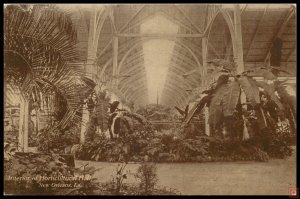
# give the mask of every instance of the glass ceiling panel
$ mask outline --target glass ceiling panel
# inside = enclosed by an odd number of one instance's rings
[[[170,61],[173,50],[175,43],[176,42],[168,40],[160,39],[155,39],[144,42],[143,47],[144,58],[145,66],[147,77],[148,93],[149,99],[148,104],[157,103],[157,99],[161,99],[161,97],[168,70],[168,65]],[[144,22],[141,26],[141,33],[169,33],[177,34],[179,29],[178,25],[169,20],[163,16],[157,15],[152,18]]]

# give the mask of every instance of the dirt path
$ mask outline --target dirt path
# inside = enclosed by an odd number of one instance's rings
[[[285,160],[277,159],[273,159],[268,162],[225,162],[203,163],[175,163],[171,164],[167,163],[163,163],[157,164],[158,170],[159,184],[165,186],[177,189],[184,195],[288,195],[288,188],[295,187],[296,179],[296,156],[294,155]],[[103,168],[94,175],[102,182],[105,182],[111,179],[111,175],[114,173],[118,163],[80,161],[76,161],[76,166],[79,166],[88,162],[92,166]],[[132,172],[136,171],[138,164],[128,164],[125,170]],[[135,182],[135,178],[130,174],[127,183]]]

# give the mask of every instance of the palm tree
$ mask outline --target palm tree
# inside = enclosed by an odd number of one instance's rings
[[[29,107],[33,104],[35,104],[36,109],[47,109],[51,103],[54,108],[54,117],[59,121],[57,125],[65,129],[70,122],[77,123],[80,121],[82,101],[94,87],[96,85],[88,79],[80,76],[82,74],[76,64],[80,59],[80,54],[76,46],[77,43],[76,32],[71,20],[70,14],[62,11],[55,6],[51,5],[36,5],[32,6],[26,5],[6,5],[4,12],[4,76],[6,85],[11,85],[19,90],[20,102],[20,123],[19,132],[25,136],[28,136],[28,122],[30,115]],[[4,97],[9,100],[7,95]]]

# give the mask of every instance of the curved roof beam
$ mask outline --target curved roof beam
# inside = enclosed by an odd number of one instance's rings
[[[164,104],[168,104],[172,106],[176,105],[180,107],[185,107],[188,103],[187,99],[188,99],[187,97],[183,96],[177,97],[179,98],[174,98],[174,94],[171,93],[173,92],[167,91],[166,92],[165,98],[162,99],[162,103]],[[172,103],[169,102],[174,102]]]
[[[112,58],[111,58],[107,60],[103,67],[99,68],[101,67],[98,67],[98,72],[96,73],[98,73],[100,78],[103,77],[103,76],[105,72],[105,71],[110,64],[112,64]],[[100,71],[99,73],[99,69],[101,69]],[[127,64],[126,65],[127,67]]]
[[[133,93],[132,92],[129,96],[128,94],[127,100],[128,99],[132,101],[134,101],[139,98],[144,97],[145,99],[145,101],[147,101],[148,95],[148,93],[146,89],[143,89],[139,88],[138,90]]]
[[[169,92],[169,96],[167,100],[166,100],[163,98],[162,97],[163,102],[162,100],[163,105],[165,101],[166,102],[165,104],[169,104],[169,100],[170,102],[171,100],[178,103],[178,102],[183,103],[184,101],[182,98],[183,95],[178,95],[181,97],[178,97],[174,98],[175,94],[176,95],[178,94],[173,90],[169,88],[165,87],[164,91],[162,91],[166,93],[166,96]]]
[[[177,92],[181,94],[187,94],[187,91],[183,88],[179,86],[175,85],[171,82],[170,81],[166,81],[165,84],[165,86],[173,89]]]
[[[183,96],[185,95],[183,90],[180,90],[176,88],[176,90],[174,86],[174,85],[167,84],[164,88],[163,92],[165,92],[167,90],[171,90],[174,95],[174,97],[173,95],[174,99],[178,98],[178,96]]]
[[[140,77],[132,79],[130,80],[132,81],[128,82],[121,87],[119,88],[123,91],[121,92],[127,93],[130,88],[132,88],[133,83],[131,82],[135,82],[135,86],[138,85],[145,87],[146,91],[147,90],[146,79],[142,76],[140,76]]]
[[[136,98],[135,98],[133,102],[134,102],[135,108],[135,109],[140,108],[136,106],[143,106],[147,104],[148,104],[147,97],[147,95],[141,95],[139,96]]]
[[[189,72],[184,70],[183,70],[181,66],[175,63],[171,63],[168,65],[172,67],[169,67],[169,70],[176,73],[177,74],[182,74],[182,75],[187,72]],[[195,75],[192,75],[186,78],[188,82],[189,81],[194,83],[192,84],[199,84],[199,81],[193,76]]]
[[[112,38],[111,40],[104,48],[101,52],[102,53],[98,53],[97,58],[97,62],[98,64],[101,63],[101,60],[105,61],[109,59],[111,59],[112,48],[111,44],[112,42]],[[119,55],[123,55],[126,51],[127,53],[127,47],[129,47],[133,45],[133,43],[137,43],[141,40],[139,39],[134,39],[134,38],[122,43],[119,43]],[[106,51],[108,52],[105,52]]]
[[[178,44],[182,45],[193,57],[195,60],[197,64],[199,69],[202,69],[202,65],[199,60],[198,58],[191,48],[185,44],[181,42],[179,43],[178,41]],[[140,43],[137,43],[133,45],[126,53],[123,57],[119,64],[118,71],[120,71],[124,63],[128,56]],[[141,39],[141,42],[150,41],[148,40],[153,40],[153,38],[143,38],[145,39]],[[167,38],[167,40],[176,41],[176,38]]]
[[[140,88],[135,92],[133,93],[129,93],[131,94],[127,96],[127,98],[133,101],[142,95],[144,97],[148,97],[148,93],[147,90],[142,89],[142,87]]]
[[[178,25],[183,28],[192,32],[196,32],[194,31],[188,26],[178,20],[173,20],[175,19],[164,12],[162,11],[158,11],[153,13],[145,17],[141,20],[138,21],[130,26],[127,26],[129,27],[125,30],[129,30],[136,27],[140,25],[151,18],[154,17],[158,15],[166,17],[167,19]],[[196,31],[198,30],[196,29],[195,29]]]
[[[132,78],[133,74],[134,76],[138,74],[140,73],[138,72],[142,72],[145,71],[144,64],[143,62],[138,62],[134,65],[133,66],[133,67],[126,71],[127,72],[119,75],[125,75],[123,74],[130,75]]]
[[[180,104],[176,101],[178,100],[176,100],[171,97],[168,96],[172,96],[171,95],[170,93],[167,93],[164,95],[170,97],[169,98],[169,100],[162,99],[160,104],[167,105],[165,106],[172,107],[172,109],[174,105],[178,106]]]
[[[137,39],[133,42],[137,42],[132,46],[132,42],[132,41],[131,39],[128,43],[127,41],[125,46],[123,43],[120,47],[120,48],[124,48],[125,49],[127,45],[132,47],[131,47],[132,50],[139,45],[140,42],[145,42],[143,41],[151,40],[151,38],[149,39]],[[104,72],[106,69],[109,63],[112,63],[112,58],[111,58],[104,64],[104,68],[103,66],[102,69],[100,73],[100,78],[104,73]],[[119,70],[121,70],[123,64],[125,59],[124,58],[125,58],[131,53],[127,51],[123,57],[123,58],[120,63],[119,64]],[[199,67],[199,63],[201,65],[197,56],[198,61],[198,64],[197,61],[196,62],[198,65]],[[172,39],[170,40],[175,40],[176,43],[180,41],[176,41],[176,39]],[[193,58],[195,59],[196,55],[193,53],[194,54]],[[184,45],[179,45],[177,46],[181,47]],[[179,43],[183,43],[182,41]],[[200,50],[198,49],[197,49],[198,51]],[[192,49],[190,52],[192,51],[193,52]],[[187,48],[182,48],[185,49]],[[185,44],[184,46],[186,46]],[[196,47],[195,45],[194,47]],[[124,51],[125,53],[125,50]]]
[[[192,86],[190,85],[188,81],[184,81],[184,80],[179,77],[181,76],[178,76],[175,72],[172,76],[172,78],[169,78],[165,81],[168,82],[173,83],[175,85],[179,83],[179,81],[182,86],[179,87],[183,90],[191,89]]]
[[[175,57],[179,57],[181,59],[186,63],[187,63],[187,65],[192,67],[193,69],[194,67],[197,63],[190,60],[193,60],[185,54],[181,53],[177,51],[173,50],[172,55],[173,57],[175,54]]]
[[[132,101],[136,101],[134,100],[142,97],[146,98],[144,99],[147,100],[148,94],[149,93],[145,90],[140,89],[140,90],[128,96],[128,100],[129,99]]]

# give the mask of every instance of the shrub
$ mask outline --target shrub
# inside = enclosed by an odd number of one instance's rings
[[[48,153],[50,152],[59,154],[70,153],[70,150],[66,151],[67,148],[71,149],[71,146],[75,144],[79,143],[79,129],[76,127],[70,128],[66,130],[63,130],[59,128],[53,128],[49,126],[46,128],[41,130],[39,134],[37,139],[38,145],[38,150],[41,152]]]
[[[283,121],[278,124],[275,131],[269,131],[268,142],[267,146],[265,146],[265,151],[271,156],[269,157],[278,158],[285,158],[291,155],[292,153],[292,149],[290,145],[290,140],[293,135],[291,133],[288,124],[287,126],[287,121]]]
[[[127,163],[122,163],[124,164],[119,164],[116,170],[116,172],[114,176],[112,176],[112,180],[108,183],[108,190],[114,195],[120,195],[122,194],[122,190],[124,186],[124,180],[127,179],[127,175],[125,171],[124,170],[127,165]]]
[[[101,168],[96,168],[92,166],[88,166],[88,164],[87,164],[75,169],[75,176],[78,176],[83,177],[84,180],[76,180],[72,181],[73,185],[77,184],[75,185],[73,189],[69,189],[65,191],[65,194],[68,195],[92,195],[97,193],[100,189],[100,184],[95,177],[94,179],[93,176],[94,175],[96,171],[103,169]]]
[[[146,163],[142,163],[144,164],[141,164],[136,173],[135,176],[138,180],[139,182],[139,186],[141,190],[141,194],[143,194],[148,195],[152,193],[158,181],[157,172],[156,174],[157,168],[155,164]]]
[[[6,159],[4,163],[5,167],[4,178],[4,192],[7,194],[44,194],[55,193],[57,192],[57,188],[49,186],[50,187],[42,187],[40,183],[45,184],[58,183],[62,183],[64,182],[51,179],[44,179],[43,177],[67,176],[72,176],[73,168],[67,165],[64,158],[62,156],[53,154],[44,154],[24,153],[16,152],[10,156],[10,158]]]

